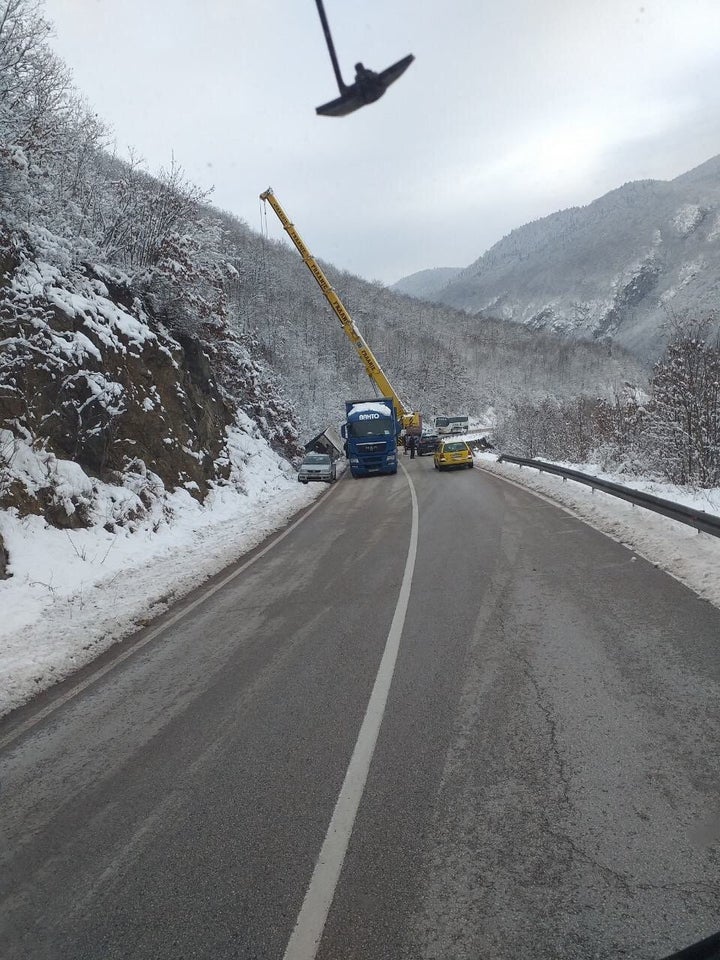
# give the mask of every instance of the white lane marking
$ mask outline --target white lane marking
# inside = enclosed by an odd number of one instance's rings
[[[400,464],[410,488],[412,507],[411,535],[404,573],[393,618],[376,678],[357,740],[319,856],[294,929],[284,954],[284,960],[315,960],[344,861],[356,816],[363,793],[386,705],[395,667],[409,599],[416,558],[418,535],[418,507],[415,489],[407,470]]]
[[[208,589],[197,598],[161,624],[154,628],[145,636],[114,657],[111,662],[99,668],[84,680],[79,682],[65,694],[60,696],[32,717],[0,739],[0,752],[50,715],[155,639],[166,630],[178,623],[190,613],[263,557],[293,531],[332,495],[334,489],[339,488],[336,483],[325,495],[321,497],[298,519],[249,560]]]

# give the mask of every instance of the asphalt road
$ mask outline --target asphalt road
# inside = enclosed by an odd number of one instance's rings
[[[381,669],[391,681],[367,780],[353,785],[359,805],[336,887],[324,894],[330,908],[317,955],[322,960],[576,960],[659,957],[720,927],[720,612],[622,546],[532,494],[478,470],[437,475],[429,458],[404,460],[417,496],[417,552],[413,562],[411,487],[405,476],[338,482],[315,512],[248,569],[133,655],[31,727],[34,707],[0,728],[0,804],[0,956],[5,960],[156,958],[279,958],[285,954],[328,830],[390,634],[402,626],[397,662]],[[403,623],[401,583],[411,586]]]

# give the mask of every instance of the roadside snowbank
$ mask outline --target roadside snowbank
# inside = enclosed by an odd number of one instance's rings
[[[242,464],[241,474],[226,486],[215,485],[202,506],[185,490],[160,494],[144,517],[131,525],[97,524],[85,529],[56,529],[36,515],[20,518],[15,510],[0,511],[0,531],[10,555],[9,578],[0,582],[0,717],[97,657],[115,643],[164,611],[169,605],[261,542],[322,492],[319,485],[298,485],[295,472],[262,438],[239,432],[229,438],[234,447],[232,461]],[[133,495],[125,489],[94,482],[94,510],[104,510],[110,520],[118,512],[119,501]],[[56,461],[71,495],[88,483],[85,474],[67,461]]]

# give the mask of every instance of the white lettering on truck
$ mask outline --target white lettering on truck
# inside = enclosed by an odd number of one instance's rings
[[[381,415],[378,413],[368,413],[366,414],[361,414],[357,417],[360,420],[381,419]]]

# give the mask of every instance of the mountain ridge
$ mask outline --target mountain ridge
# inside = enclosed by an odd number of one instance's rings
[[[670,180],[637,180],[623,184],[586,205],[567,208],[514,229],[446,283],[426,294],[427,299],[486,317],[492,316],[525,324],[531,328],[594,340],[609,338],[648,361],[656,357],[665,344],[672,315],[714,315],[720,292],[720,155]],[[412,287],[411,278],[400,279],[391,289]]]
[[[427,299],[450,282],[461,272],[463,268],[446,268],[440,267],[421,270],[398,281],[389,287],[392,291],[421,299]]]

